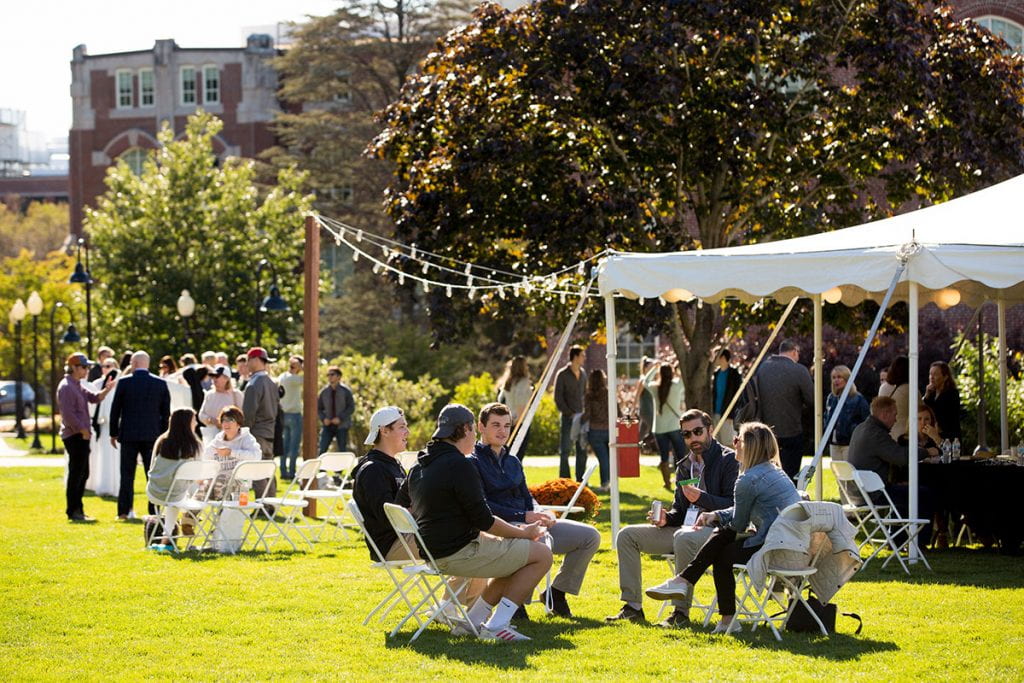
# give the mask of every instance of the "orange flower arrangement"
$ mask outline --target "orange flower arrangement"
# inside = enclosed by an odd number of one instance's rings
[[[568,478],[557,478],[528,488],[539,505],[567,505],[579,486],[578,482]],[[601,506],[601,502],[589,488],[585,487],[576,501],[576,505],[584,508],[583,512],[569,515],[570,518],[580,521],[596,518]]]

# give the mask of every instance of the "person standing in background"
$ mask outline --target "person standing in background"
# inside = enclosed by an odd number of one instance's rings
[[[322,425],[321,429],[318,453],[327,452],[333,440],[337,439],[338,451],[348,451],[348,432],[351,426],[351,420],[354,409],[354,398],[350,388],[341,382],[342,375],[340,367],[332,366],[327,370],[328,385],[321,390],[317,403],[318,416]]]
[[[660,458],[659,469],[662,475],[664,488],[672,493],[671,475],[672,468],[685,457],[686,451],[685,443],[680,431],[679,421],[683,411],[684,387],[680,379],[676,378],[672,366],[667,363],[656,364],[644,375],[643,384],[654,399],[655,407],[655,416],[652,430],[658,447]],[[653,380],[656,371],[659,377],[657,381]],[[670,463],[670,452],[675,454]]]
[[[586,454],[578,439],[579,421],[583,411],[583,398],[586,385],[587,373],[582,367],[584,360],[584,349],[578,345],[573,345],[569,351],[569,362],[555,373],[554,400],[561,417],[560,424],[560,449],[559,478],[570,478],[569,453],[575,442],[577,463],[581,459],[585,462]]]
[[[533,389],[525,356],[517,355],[507,362],[504,374],[498,379],[498,402],[508,406],[512,419],[513,427],[517,424],[519,419],[528,409]],[[526,455],[529,436],[529,430],[527,429],[518,451],[512,454],[521,461]]]
[[[278,384],[281,390],[280,405],[283,421],[283,451],[281,459],[282,478],[293,479],[296,472],[296,465],[302,438],[303,392],[303,372],[304,360],[301,356],[295,355],[289,358],[289,370],[278,377]]]
[[[91,423],[87,403],[97,403],[103,400],[113,387],[113,378],[109,379],[104,389],[98,392],[83,384],[91,363],[83,353],[73,353],[66,360],[66,377],[59,384],[56,396],[62,422],[61,437],[69,458],[66,488],[66,514],[69,520],[75,522],[95,522],[94,518],[85,515],[82,500],[86,480],[88,480],[91,431]]]
[[[878,395],[891,398],[896,402],[896,417],[890,432],[893,439],[897,440],[907,434],[909,429],[909,396],[911,389],[909,382],[909,360],[907,356],[897,356],[888,367],[885,378],[880,385]]]
[[[277,384],[271,379],[266,370],[267,363],[273,362],[263,347],[251,347],[246,355],[246,366],[251,373],[249,380],[243,393],[243,410],[245,425],[260,445],[262,460],[273,460],[275,425],[279,408],[279,396]],[[265,496],[274,496],[276,492],[276,479],[253,481],[254,491]]]
[[[959,439],[961,435],[960,415],[961,405],[959,393],[951,373],[949,365],[944,361],[936,361],[931,364],[928,375],[929,381],[923,399],[924,404],[928,405],[934,413],[941,439]]]
[[[597,490],[603,493],[607,491],[610,481],[609,456],[608,387],[604,371],[596,368],[589,376],[585,392],[583,421],[588,424],[587,439],[598,461],[601,483]],[[581,461],[577,457],[576,468],[576,478],[580,482],[586,469],[586,460]]]
[[[851,383],[850,391],[829,440],[830,457],[834,460],[847,461],[850,439],[855,428],[870,415],[869,404],[859,392],[855,383]],[[851,377],[851,370],[846,365],[836,365],[831,372],[832,391],[827,398],[826,410],[823,419],[823,428],[827,427],[838,404],[839,398]]]
[[[800,347],[794,340],[786,339],[779,344],[779,353],[766,359],[757,370],[755,377],[759,394],[759,420],[770,426],[776,439],[782,468],[789,477],[795,481],[801,467],[804,446],[803,415],[814,408],[814,389],[809,369],[799,364]]]
[[[723,347],[718,350],[714,358],[715,369],[713,373],[712,382],[713,421],[716,426],[735,395],[738,391],[742,381],[740,374],[731,364],[731,353],[728,348]],[[731,443],[735,433],[732,416],[722,424],[716,438],[722,443]]]

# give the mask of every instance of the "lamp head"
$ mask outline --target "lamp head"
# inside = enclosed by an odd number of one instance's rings
[[[75,266],[74,272],[69,279],[69,283],[74,284],[86,284],[91,283],[91,278],[82,263],[78,262]]]
[[[21,322],[26,317],[27,311],[26,307],[23,301],[19,298],[12,307],[9,314],[10,320],[14,323]]]
[[[61,339],[62,343],[77,343],[81,341],[81,338],[74,324],[70,323]]]
[[[27,312],[33,316],[38,316],[43,310],[44,305],[42,299],[37,291],[33,291],[27,301]]]
[[[263,301],[260,308],[262,312],[271,311],[285,311],[289,310],[289,306],[280,295],[278,286],[275,284],[271,286],[269,295]]]
[[[184,289],[179,297],[177,301],[177,308],[179,315],[183,318],[191,317],[194,313],[195,309],[195,302],[187,289]]]

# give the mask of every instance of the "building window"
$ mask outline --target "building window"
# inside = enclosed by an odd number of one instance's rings
[[[653,334],[642,338],[627,330],[618,336],[616,348],[617,352],[616,365],[618,377],[630,382],[639,380],[641,371],[641,362],[644,357],[656,358],[659,345],[659,337]]]
[[[1013,52],[1020,53],[1024,52],[1024,27],[1010,20],[994,16],[984,16],[974,20],[980,25],[1006,41]]]
[[[138,73],[140,96],[140,106],[145,107],[151,107],[155,105],[154,82],[154,78],[153,69],[140,69]]]
[[[144,163],[148,155],[147,151],[140,148],[134,147],[127,150],[120,155],[119,160],[124,161],[129,167],[135,175],[141,175]]]
[[[189,66],[184,66],[180,68],[181,105],[193,105],[197,104],[197,94],[196,71],[195,67]]]
[[[327,193],[331,200],[346,205],[351,205],[354,198],[354,188],[350,185],[344,185],[342,186],[329,188],[328,193]]]
[[[220,103],[220,91],[219,70],[217,66],[211,65],[203,67],[203,75],[204,91],[203,100],[204,104]]]
[[[133,106],[133,76],[131,70],[117,70],[116,75],[117,99],[117,109],[130,108]]]

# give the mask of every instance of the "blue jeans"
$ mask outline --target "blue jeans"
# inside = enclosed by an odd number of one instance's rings
[[[568,415],[562,414],[560,425],[560,451],[559,478],[570,478],[569,455],[570,451],[573,446],[571,434],[573,419],[572,415]],[[582,471],[579,466],[580,462],[584,463],[585,469],[586,453],[577,440],[575,446],[576,454],[577,469],[582,476]]]
[[[296,465],[302,438],[302,413],[295,413],[283,412],[283,453],[281,457],[281,475],[285,478],[294,478],[296,471]]]
[[[318,454],[321,454],[328,451],[332,440],[337,439],[338,451],[348,451],[348,428],[335,425],[321,426]]]
[[[610,481],[609,462],[609,429],[595,429],[591,428],[588,432],[587,437],[589,443],[594,452],[599,464],[600,478],[600,486],[607,487]],[[577,461],[577,479],[581,479],[583,473],[580,469],[580,465]]]
[[[660,461],[663,463],[669,462],[669,454],[670,450],[674,452],[675,457],[674,464],[679,463],[685,456],[687,450],[680,430],[676,430],[664,433],[658,433],[654,434],[660,456]]]

